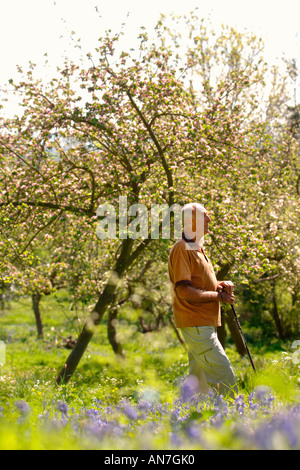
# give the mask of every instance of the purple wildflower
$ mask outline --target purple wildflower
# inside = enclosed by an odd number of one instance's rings
[[[266,399],[266,403],[269,408],[271,408],[273,403],[275,399],[275,397],[270,394]]]
[[[195,440],[195,441],[199,441],[200,435],[200,429],[198,425],[194,422],[190,422],[186,428],[186,433],[189,438]]]
[[[294,416],[291,414],[278,414],[273,416],[270,420],[259,425],[255,432],[254,438],[255,442],[259,449],[272,450],[299,449],[299,427],[300,421],[299,416]]]
[[[172,432],[168,434],[170,435],[169,436],[172,443],[175,447],[179,447],[182,446],[182,439],[176,434],[178,433]]]
[[[122,407],[122,410],[125,415],[131,420],[135,420],[138,418],[138,414],[136,410],[127,402],[125,402]]]
[[[20,400],[21,401],[17,401],[14,403],[17,408],[22,416],[24,417],[28,415],[30,413],[31,409],[29,405],[26,401]]]
[[[99,420],[101,416],[101,412],[98,410],[94,408],[88,408],[90,409],[85,409],[85,413],[89,418],[97,420],[98,418]]]
[[[249,408],[251,411],[255,411],[258,410],[259,406],[258,404],[253,401],[255,397],[255,396],[254,392],[251,392],[248,396],[248,400]]]
[[[242,393],[235,398],[235,403],[236,409],[238,412],[238,413],[243,415],[246,405],[244,400],[244,396]]]
[[[152,407],[152,403],[149,403],[151,402],[145,400],[141,400],[138,404],[137,406],[139,410],[144,411],[150,411]]]
[[[62,415],[67,415],[68,411],[68,405],[64,402],[63,401],[59,401],[57,404],[57,407],[56,407],[58,411],[60,411]]]
[[[228,414],[228,405],[226,401],[224,399],[223,395],[218,395],[216,398],[215,402],[214,411],[220,412],[221,414],[226,415]]]
[[[196,376],[190,374],[184,382],[181,388],[181,397],[182,401],[189,401],[195,395],[199,393],[199,382]]]

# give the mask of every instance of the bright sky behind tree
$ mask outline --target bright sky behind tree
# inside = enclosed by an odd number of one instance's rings
[[[184,0],[152,0],[148,2],[138,0],[0,0],[0,37],[1,45],[0,90],[4,89],[8,79],[17,77],[17,64],[25,68],[30,60],[39,66],[41,76],[49,76],[57,65],[61,65],[65,56],[73,57],[76,40],[81,37],[82,54],[93,52],[97,44],[97,40],[108,29],[118,33],[122,26],[125,34],[122,45],[124,50],[135,46],[140,27],[145,26],[150,33],[162,13],[166,15],[172,13],[179,15],[188,14],[198,6],[198,17],[210,18],[212,25],[216,29],[222,24],[233,26],[241,32],[250,31],[262,37],[265,43],[265,56],[269,63],[279,62],[283,56],[288,59],[295,59],[299,69],[300,61],[300,25],[299,21],[300,5],[299,0]],[[14,108],[16,98],[9,96],[7,107]],[[72,37],[71,31],[76,32]]]

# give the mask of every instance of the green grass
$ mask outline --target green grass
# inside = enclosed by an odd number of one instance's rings
[[[10,449],[53,448],[75,449],[80,448],[99,448],[99,441],[95,442],[93,436],[73,434],[70,424],[59,428],[59,440],[52,420],[59,422],[57,404],[61,401],[66,403],[78,421],[79,427],[86,426],[86,420],[82,414],[84,409],[95,409],[96,400],[101,400],[101,413],[107,413],[125,400],[133,405],[146,401],[160,406],[143,420],[136,421],[118,445],[106,435],[101,441],[101,448],[123,448],[128,448],[128,438],[134,448],[140,448],[143,444],[138,426],[142,426],[144,439],[150,433],[149,441],[154,448],[177,448],[179,444],[170,444],[170,436],[174,434],[182,437],[191,421],[184,414],[184,407],[179,409],[182,416],[177,424],[173,422],[174,405],[180,396],[180,381],[188,374],[188,361],[187,354],[171,327],[164,327],[162,331],[143,334],[138,331],[136,319],[131,320],[127,312],[120,316],[117,329],[126,353],[126,360],[116,358],[108,341],[105,320],[100,324],[71,381],[65,386],[58,386],[54,380],[70,351],[63,346],[63,340],[71,335],[77,336],[66,292],[59,292],[56,297],[45,297],[42,302],[44,330],[44,340],[38,339],[30,299],[24,298],[19,302],[13,302],[8,310],[0,314],[0,339],[6,344],[6,363],[0,366],[0,406],[3,410],[0,419],[0,448]],[[278,408],[293,406],[299,402],[299,366],[291,360],[291,343],[266,342],[262,344],[249,344],[258,373],[254,375],[247,357],[240,358],[229,338],[226,350],[238,377],[239,392],[246,397],[259,385],[270,386],[270,392],[275,395]],[[226,448],[242,448],[244,444],[234,438],[232,427],[236,425],[236,414],[223,425],[222,431],[208,427],[206,433],[207,447]],[[212,403],[202,405],[202,411],[194,411],[197,423],[202,426],[204,417],[209,421],[214,414]],[[30,418],[20,422],[20,412],[16,406],[16,401],[27,401],[31,409]],[[129,425],[126,417],[117,415],[121,427]],[[42,430],[40,423],[47,416],[48,427]],[[162,410],[164,406],[169,408],[170,413],[165,415]],[[151,434],[152,425],[161,431]]]
[[[8,375],[15,386],[11,387],[7,384],[10,394],[5,393],[4,387],[1,391],[0,403],[10,398],[39,401],[52,395],[64,398],[71,394],[75,402],[87,405],[90,399],[96,396],[115,402],[119,397],[135,396],[144,386],[155,383],[160,392],[169,394],[170,385],[177,375],[187,373],[187,359],[184,348],[179,344],[172,330],[168,328],[160,333],[143,334],[137,331],[137,326],[130,324],[128,320],[121,319],[118,331],[126,352],[126,360],[118,359],[113,352],[107,338],[107,327],[105,319],[98,328],[88,347],[70,384],[66,387],[58,387],[55,382],[55,377],[70,353],[64,346],[63,340],[72,334],[76,338],[77,332],[63,311],[61,303],[49,298],[44,298],[42,304],[44,331],[44,340],[37,339],[33,313],[31,309],[30,299],[24,299],[19,303],[12,303],[11,308],[0,316],[0,338],[6,344],[6,364],[1,367],[1,375]],[[65,304],[67,315],[70,316],[69,305]]]

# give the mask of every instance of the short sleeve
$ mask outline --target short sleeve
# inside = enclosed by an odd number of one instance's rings
[[[174,247],[170,254],[169,263],[169,270],[170,274],[171,282],[176,286],[182,283],[191,283],[191,264],[188,251],[183,246],[178,244],[178,245]]]

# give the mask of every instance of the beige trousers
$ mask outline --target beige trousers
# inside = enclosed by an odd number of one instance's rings
[[[238,391],[236,383],[236,378],[230,362],[217,336],[216,328],[212,326],[201,326],[199,327],[189,327],[181,328],[181,331],[188,348],[189,364],[189,374],[196,376],[199,382],[199,389],[200,393],[206,394],[211,390],[211,386],[224,396],[234,396]]]

